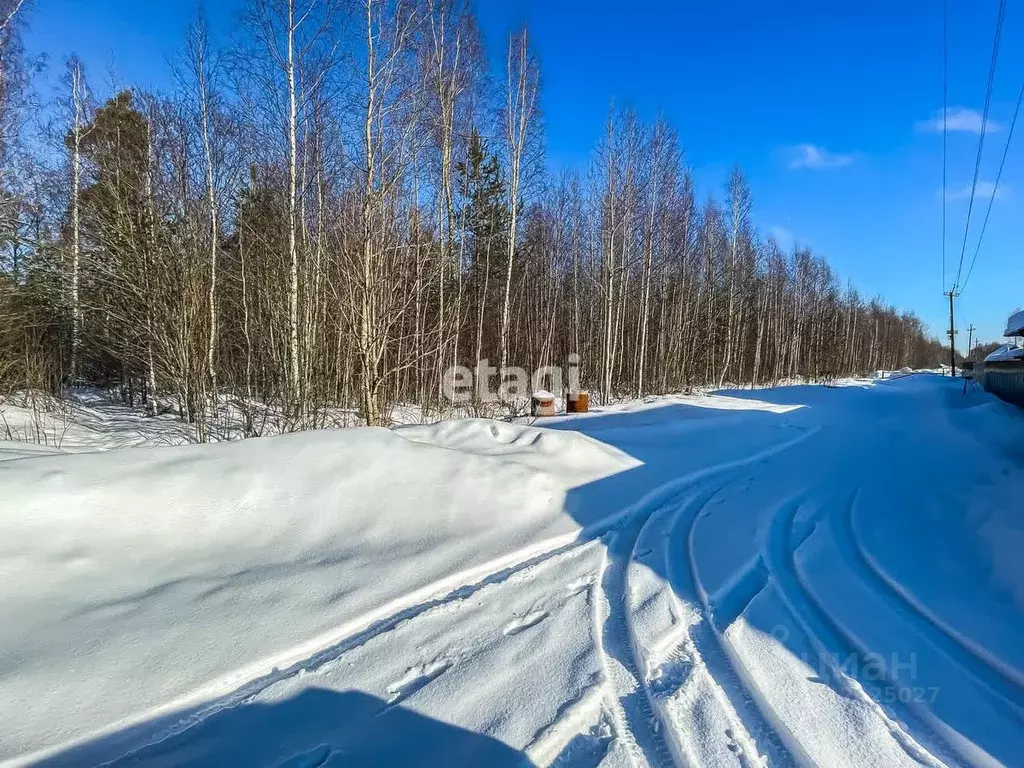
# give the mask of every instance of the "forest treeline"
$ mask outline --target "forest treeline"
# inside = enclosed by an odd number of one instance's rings
[[[0,164],[0,388],[60,390],[75,383],[117,388],[133,405],[172,402],[203,434],[212,402],[273,405],[297,428],[315,423],[329,409],[354,408],[368,424],[386,423],[394,404],[416,404],[429,413],[444,413],[443,376],[455,364],[539,367],[579,354],[583,381],[598,401],[723,383],[764,385],[801,376],[818,380],[884,368],[934,366],[943,356],[918,319],[841,284],[825,260],[803,246],[787,250],[753,227],[751,192],[737,167],[718,198],[697,191],[676,129],[662,118],[648,124],[627,108],[612,110],[588,165],[554,174],[545,166],[540,67],[526,29],[509,36],[503,51],[486,53],[469,0],[248,0],[231,41],[215,47],[198,15],[174,65],[174,89],[160,94],[127,85],[100,100],[90,74],[73,54],[64,63],[62,89],[54,102],[40,103],[21,43],[31,5],[0,0]]]

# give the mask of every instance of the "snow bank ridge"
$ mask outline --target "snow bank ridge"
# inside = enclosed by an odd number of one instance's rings
[[[381,607],[448,589],[450,579],[565,544],[580,535],[580,525],[563,510],[568,489],[619,472],[638,463],[620,452],[578,434],[472,419],[393,431],[369,428],[301,433],[226,444],[33,457],[0,463],[0,569],[5,587],[0,593],[0,647],[21,661],[0,677],[0,759],[58,748],[220,696],[371,621]]]

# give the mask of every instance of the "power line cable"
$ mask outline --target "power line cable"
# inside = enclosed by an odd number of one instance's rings
[[[951,290],[955,292],[959,283],[968,237],[974,201],[976,193],[983,151],[984,140],[987,132],[988,118],[1002,32],[1006,0],[1000,0],[992,54],[988,79],[976,160],[962,246],[956,276]]]
[[[948,0],[944,0],[943,5],[943,113],[942,174],[942,215],[941,219],[942,241],[942,286],[945,291],[947,232],[947,139],[948,133],[947,129],[948,115]]]
[[[997,195],[1000,182],[1007,158],[1014,131],[1024,99],[1024,85],[1022,85],[1013,116],[1009,129],[1006,143],[992,191],[979,237],[970,265],[963,283],[960,287],[960,293],[965,288],[970,278],[980,250],[994,202]]]

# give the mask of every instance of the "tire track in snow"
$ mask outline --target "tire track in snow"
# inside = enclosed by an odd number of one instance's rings
[[[621,741],[634,766],[658,766],[675,764],[672,754],[664,738],[662,723],[652,708],[633,642],[629,621],[630,614],[626,580],[627,568],[640,532],[651,516],[636,515],[630,518],[621,529],[608,534],[594,601],[594,629],[598,653],[606,684],[606,703],[611,715],[616,738]]]
[[[649,757],[630,731],[630,717],[619,699],[626,697],[642,712],[641,721],[650,724],[645,730],[653,732],[653,760],[674,762],[673,752],[659,733],[671,725],[655,714],[651,703],[658,694],[641,671],[642,663],[633,641],[634,636],[629,625],[629,610],[626,592],[626,574],[630,560],[651,554],[634,552],[641,530],[658,510],[674,500],[687,488],[709,477],[769,458],[798,444],[818,433],[820,428],[814,427],[748,456],[705,467],[668,481],[650,490],[642,497],[589,530],[593,536],[604,534],[602,538],[609,548],[624,535],[628,535],[628,553],[609,560],[607,547],[594,590],[594,636],[605,677],[605,710],[616,738],[621,739],[632,760],[641,764],[648,762]],[[620,672],[612,673],[616,667],[609,659],[606,642],[625,649],[620,659],[615,659]],[[635,698],[638,687],[646,702]],[[612,599],[616,594],[609,595],[609,588],[622,599]],[[617,611],[614,620],[612,614],[613,608]],[[738,741],[743,740],[741,735],[734,738]],[[557,721],[548,728],[556,728]],[[785,765],[792,761],[778,761]]]
[[[810,521],[804,536],[795,544],[792,538],[795,517],[807,497],[806,493],[783,503],[771,519],[762,549],[764,561],[777,586],[777,592],[798,626],[805,634],[836,682],[844,688],[843,693],[861,702],[877,715],[893,738],[908,755],[919,763],[937,768],[957,762],[945,742],[906,706],[897,701],[886,707],[871,695],[857,675],[849,675],[837,662],[837,658],[856,659],[855,670],[873,668],[858,647],[849,640],[842,628],[827,613],[802,583],[794,558],[796,548],[811,535],[816,521]],[[907,723],[912,723],[915,732],[927,736],[931,750],[924,747],[907,730]],[[930,750],[941,752],[941,760]]]
[[[629,562],[640,557],[635,553],[641,533],[662,508],[674,502],[683,490],[709,478],[774,456],[816,435],[821,428],[812,428],[751,455],[705,468],[668,482],[650,492],[621,515],[625,520],[622,530],[610,537],[599,581],[599,599],[595,601],[595,631],[602,644],[600,651],[607,678],[614,692],[609,704],[616,729],[626,742],[632,757],[652,762],[683,760],[685,749],[676,740],[669,746],[661,732],[672,728],[672,723],[666,721],[656,699],[658,695],[641,669],[646,665],[638,651],[635,636],[629,625],[629,607],[626,579]],[[744,711],[744,717],[732,708],[734,725],[726,735],[738,749],[738,754],[759,755],[752,733],[756,733],[776,765],[791,765],[793,760],[747,696],[736,692],[746,690],[727,659],[720,663],[724,647],[719,639],[701,644],[710,649],[717,645],[718,653],[708,668],[710,685],[723,691],[721,700]],[[667,547],[687,510],[692,510],[692,515],[685,524],[687,541],[698,510],[682,503],[668,527]],[[651,726],[640,731],[646,744],[638,742],[629,727],[645,723]],[[619,668],[610,663],[607,647],[619,650]],[[738,684],[723,690],[719,676],[730,677]],[[686,579],[691,585],[696,584],[692,556]],[[685,587],[685,581],[674,579],[671,573],[665,573],[674,588]],[[711,628],[710,613],[705,608],[703,629]],[[602,602],[607,606],[606,619],[602,622],[599,616]],[[683,650],[680,646],[670,653],[679,657]],[[666,556],[671,571],[674,558]],[[626,609],[620,617],[615,611],[620,607]],[[693,598],[695,588],[687,592]]]
[[[714,622],[707,596],[699,581],[694,554],[693,533],[698,516],[721,489],[720,486],[701,493],[679,508],[670,527],[679,552],[685,552],[685,566],[679,562],[680,558],[669,558],[669,578],[678,595],[700,609],[700,620],[689,628],[690,641],[707,669],[720,700],[737,724],[736,733],[743,734],[753,748],[754,755],[765,754],[772,765],[781,766],[795,765],[796,761],[769,718],[762,711],[755,685],[744,677],[744,669],[732,653],[728,643]]]
[[[764,761],[755,743],[698,651],[692,637],[694,626],[687,621],[695,611],[695,606],[686,607],[669,580],[670,566],[674,540],[671,533],[682,506],[699,503],[700,494],[687,498],[681,496],[655,513],[636,545],[646,544],[656,556],[652,561],[655,573],[660,573],[664,580],[663,592],[648,600],[664,598],[671,618],[671,627],[656,638],[647,637],[646,648],[641,638],[634,635],[634,644],[645,658],[645,683],[653,705],[666,725],[666,736],[679,763],[694,766],[722,764],[731,758],[746,768],[759,768]],[[644,571],[631,568],[630,575],[637,578],[637,588],[643,587]],[[655,537],[661,538],[660,546],[649,540]],[[634,615],[642,608],[634,605]],[[630,596],[635,597],[631,583]],[[711,738],[712,733],[722,738]]]
[[[853,512],[856,502],[856,495],[848,505],[836,511],[835,544],[848,563],[863,575],[862,579],[887,605],[919,634],[974,677],[992,692],[1020,710],[1024,710],[1024,674],[1001,662],[976,643],[949,626],[924,606],[904,587],[889,576],[867,551],[853,525]]]
[[[679,599],[687,601],[696,609],[700,619],[687,630],[688,640],[681,643],[668,653],[667,661],[673,661],[676,675],[682,679],[679,691],[695,673],[707,672],[707,683],[732,726],[726,735],[737,747],[737,757],[745,764],[758,764],[764,754],[772,765],[789,766],[796,762],[758,703],[759,697],[752,682],[745,679],[743,667],[733,657],[725,639],[713,623],[711,611],[697,576],[692,534],[697,517],[722,486],[695,495],[678,507],[668,526],[667,549],[676,544],[676,552],[685,553],[686,566],[681,568],[680,557],[673,557],[666,551],[666,577]],[[677,489],[691,484],[695,489],[699,482],[773,457],[817,435],[822,428],[813,427],[789,439],[744,458],[701,470],[674,484]],[[703,668],[680,669],[680,660],[694,656]]]

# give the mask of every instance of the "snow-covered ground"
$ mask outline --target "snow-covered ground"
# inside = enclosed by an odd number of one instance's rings
[[[70,455],[21,443],[0,443],[0,555],[0,760],[49,765],[365,765],[1020,765],[1024,754],[1024,418],[1018,410],[939,375],[917,375],[704,396],[654,398],[532,424],[459,419],[430,426],[312,432],[215,445],[140,449],[121,446],[174,441],[163,428],[97,408],[92,422],[68,425],[60,449],[116,448]]]
[[[0,401],[0,458],[22,452],[45,453],[72,453],[101,451],[128,447],[177,445],[194,441],[191,427],[171,413],[150,417],[138,410],[112,402],[110,398],[97,390],[79,389],[70,391],[66,398],[59,400],[43,394],[23,394]]]

